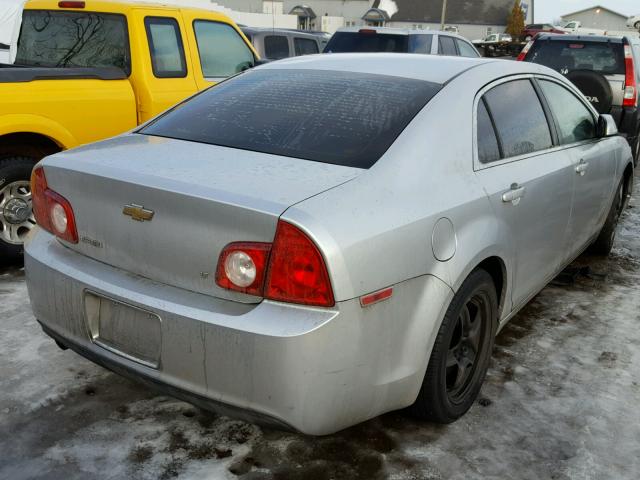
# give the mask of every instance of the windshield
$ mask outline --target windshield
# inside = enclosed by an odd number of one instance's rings
[[[580,70],[590,70],[605,75],[625,74],[624,49],[622,43],[604,42],[595,42],[571,40],[541,40],[534,43],[524,60],[544,65],[553,69],[565,75],[571,71]]]
[[[24,10],[15,63],[21,65],[51,67],[121,67],[128,75],[130,72],[130,63],[126,19],[121,15],[85,12],[49,11],[43,10]]]
[[[139,133],[204,143],[352,167],[369,168],[380,158],[424,105],[441,89],[441,85],[425,81],[392,76],[336,71],[273,69],[258,69],[241,74],[217,85],[181,104],[139,131]]]
[[[384,34],[375,33],[375,30],[369,30],[363,33],[359,32],[337,32],[331,38],[324,49],[324,53],[339,53],[358,52],[362,53],[381,52],[407,53],[408,49],[408,35]]]

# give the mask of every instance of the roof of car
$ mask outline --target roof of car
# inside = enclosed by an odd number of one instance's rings
[[[333,53],[327,54],[308,55],[284,59],[257,67],[261,69],[295,69],[328,70],[387,75],[427,81],[442,84],[446,83],[467,70],[486,64],[497,62],[504,66],[503,71],[516,74],[521,73],[552,72],[545,67],[528,62],[508,62],[503,60],[429,55],[420,55],[405,53]]]
[[[544,33],[546,34],[539,34],[535,40],[565,41],[583,41],[600,42],[621,43],[624,37],[620,36],[591,35],[554,34]]]
[[[317,39],[322,36],[320,32],[301,31],[301,30],[275,28],[261,27],[240,27],[244,34],[249,34],[253,35],[262,34],[268,34],[290,36],[297,36],[301,37]]]
[[[405,28],[381,27],[368,26],[364,27],[342,27],[337,30],[336,33],[343,32],[349,32],[356,33],[362,30],[374,30],[379,34],[411,35],[431,35],[435,34],[455,37],[468,42],[466,38],[454,32],[439,30],[432,30],[428,29],[424,30],[409,29]]]

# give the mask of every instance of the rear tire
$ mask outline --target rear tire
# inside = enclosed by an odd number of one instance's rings
[[[476,399],[488,369],[495,336],[498,317],[498,305],[496,291],[492,278],[485,270],[479,269],[470,274],[454,297],[447,311],[435,341],[423,383],[416,401],[408,410],[418,418],[444,424],[453,422],[467,412]]]
[[[613,247],[617,227],[620,216],[624,207],[624,178],[618,186],[614,199],[605,223],[600,232],[598,237],[590,247],[588,252],[596,255],[605,256],[609,255]]]
[[[14,265],[22,263],[24,237],[35,224],[32,220],[29,182],[32,169],[37,160],[31,157],[10,155],[0,159],[0,265]],[[28,205],[29,211],[29,219],[19,223],[20,218],[16,218],[13,214],[18,211],[22,215],[24,203]]]

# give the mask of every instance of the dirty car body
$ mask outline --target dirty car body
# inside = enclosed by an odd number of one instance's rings
[[[302,57],[269,64],[240,75],[188,100],[136,132],[48,157],[38,165],[35,185],[61,205],[52,221],[76,231],[53,235],[51,225],[36,230],[26,246],[25,265],[33,311],[47,333],[65,346],[120,373],[145,380],[200,405],[252,419],[257,417],[310,434],[327,434],[391,410],[411,405],[418,395],[440,325],[454,296],[471,272],[484,267],[494,278],[499,307],[494,332],[599,235],[619,183],[632,172],[630,151],[623,138],[599,136],[563,145],[549,112],[548,144],[517,144],[512,150],[488,147],[484,105],[493,101],[492,89],[514,81],[534,92],[544,80],[576,97],[596,129],[598,116],[575,88],[554,71],[533,64],[394,54],[346,54]],[[258,275],[253,278],[245,257],[231,255],[244,249],[255,253]],[[315,94],[292,95],[299,83]],[[298,271],[291,258],[305,265]]]

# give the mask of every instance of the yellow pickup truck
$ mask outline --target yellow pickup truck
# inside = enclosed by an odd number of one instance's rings
[[[30,0],[25,4],[14,65],[0,64],[0,263],[20,257],[25,237],[35,224],[31,209],[29,179],[33,164],[46,155],[122,133],[148,120],[185,98],[229,76],[254,66],[259,56],[238,27],[226,16],[207,10],[111,0]]]

